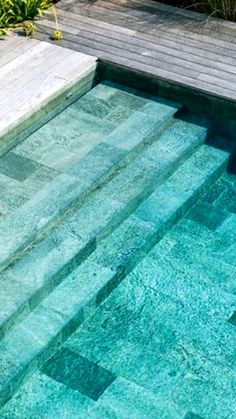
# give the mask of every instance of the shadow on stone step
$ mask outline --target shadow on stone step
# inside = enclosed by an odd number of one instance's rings
[[[231,173],[236,174],[236,145],[235,136],[230,133],[225,133],[225,127],[221,127],[215,124],[215,121],[209,119],[201,115],[195,113],[183,107],[175,115],[175,119],[179,119],[205,127],[208,129],[206,138],[205,143],[206,144],[219,149],[226,152],[230,153],[229,163],[227,169],[227,171]]]

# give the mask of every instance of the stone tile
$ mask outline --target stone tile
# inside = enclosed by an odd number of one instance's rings
[[[227,187],[225,184],[225,182],[223,179],[223,175],[219,180],[212,185],[211,186],[202,197],[201,200],[203,202],[207,202],[210,204],[214,204],[214,203],[219,196],[226,191]]]
[[[188,275],[203,284],[218,287],[223,291],[235,294],[236,288],[235,279],[234,281],[235,271],[234,267],[221,260],[218,260],[212,257],[201,256],[200,258],[197,253],[196,255],[194,247],[186,256],[186,250],[174,244],[169,248],[168,247],[169,240],[166,243],[166,237],[164,240],[160,242],[160,246],[156,246],[149,255],[152,258],[159,264],[159,269],[167,269],[175,270],[187,276]],[[167,248],[167,252],[165,252],[165,248]],[[170,254],[167,253],[169,249]]]
[[[161,418],[164,419],[180,419],[183,415],[184,410],[180,408],[171,401],[161,398],[140,386],[126,380],[122,377],[118,377],[104,393],[100,398],[98,402],[90,407],[88,411],[88,415],[91,419],[100,418],[112,418],[127,419],[127,417],[138,419],[146,418],[151,419]]]
[[[231,236],[234,232],[236,227],[236,214],[231,213],[220,226],[217,230],[217,232],[221,235],[226,237],[226,238]]]
[[[167,232],[163,239],[158,242],[148,254],[149,259],[150,258],[154,258],[155,259],[158,255],[158,258],[161,254],[163,257],[170,252],[172,248],[176,245],[177,241],[176,239]]]
[[[94,98],[95,97],[101,100],[108,101],[111,96],[117,91],[118,85],[115,85],[117,84],[105,80],[98,84],[86,94],[86,97],[90,98]]]
[[[39,169],[38,169],[30,176],[24,181],[24,185],[25,189],[29,192],[30,196],[39,191],[50,183],[53,179],[61,174],[61,172],[55,169],[45,166],[43,166]]]
[[[203,253],[205,248],[205,254],[210,254],[213,258],[215,252],[223,252],[227,250],[230,246],[234,244],[234,231],[236,219],[235,215],[228,215],[225,219],[215,231],[210,230],[204,225],[190,219],[187,213],[186,217],[179,221],[173,228],[168,235],[173,237],[178,243],[181,243],[187,247],[192,246],[194,249],[198,247]]]
[[[182,277],[182,271],[178,279],[173,271],[168,271],[163,263],[163,281],[161,281],[160,270],[152,270],[151,260],[146,262],[146,270],[142,270],[138,275],[139,264],[129,276],[111,295],[101,307],[101,311],[97,311],[96,329],[105,329],[111,334],[134,343],[142,343],[155,352],[163,353],[168,346],[168,340],[175,337],[187,336],[193,340],[197,339],[199,347],[206,349],[210,357],[222,354],[229,360],[235,358],[234,336],[228,334],[229,330],[222,319],[226,320],[236,303],[234,295],[224,294],[213,287],[209,291],[205,284],[194,283],[195,278]],[[155,272],[157,282],[155,285]],[[141,264],[145,264],[145,259]],[[104,341],[108,338],[104,336]],[[227,346],[227,352],[224,351]]]
[[[229,318],[228,322],[235,326],[236,326],[236,311],[234,311],[234,312],[230,318]]]
[[[226,249],[228,249],[229,245],[225,245],[225,250],[220,251],[220,248],[214,252],[214,248],[212,244],[207,248],[206,245],[204,247],[204,242],[199,242],[199,248],[196,243],[195,246],[191,247],[191,242],[189,239],[186,243],[182,240],[175,245],[171,250],[169,256],[174,259],[179,260],[185,264],[190,265],[194,268],[194,265],[200,272],[204,272],[209,274],[209,278],[213,278],[219,274],[224,275],[217,282],[218,285],[221,281],[227,280],[231,274],[233,269],[234,265],[230,268],[230,261],[226,256],[226,252],[230,256],[230,251]]]
[[[1,385],[5,384],[8,382],[9,376],[9,370],[16,370],[17,368],[10,359],[10,357],[8,358],[7,354],[3,354],[5,355],[4,357],[1,353],[0,366],[0,392],[1,390]]]
[[[59,146],[55,144],[53,145],[48,144],[46,151],[44,148],[44,153],[42,153],[41,157],[35,159],[43,164],[55,170],[62,171],[66,171],[66,169],[72,165],[78,160],[78,156],[74,153],[67,150],[65,150]]]
[[[73,103],[72,108],[76,110],[85,112],[86,113],[90,114],[99,118],[103,118],[109,114],[113,108],[108,102],[103,99],[97,98],[94,94],[94,96],[90,95],[90,97],[87,95],[84,96],[77,101]]]
[[[16,180],[7,176],[0,174],[0,194],[1,198],[0,203],[0,214],[4,216],[12,212],[22,205],[28,200],[30,196],[30,192],[24,187],[24,183]]]
[[[164,385],[160,393],[164,395],[167,393],[173,395],[174,402],[192,412],[197,412],[197,417],[204,418],[210,417],[214,419],[221,418],[234,417],[236,412],[235,400],[233,395],[235,392],[235,373],[231,370],[222,366],[218,367],[215,363],[207,362],[204,354],[199,356],[199,354],[195,352],[191,355],[187,352],[183,352],[190,348],[182,346],[182,355],[185,360],[185,373],[182,371],[182,378],[178,382],[173,384],[171,392],[169,385]]]
[[[189,229],[181,232],[178,227],[179,225],[183,226],[186,221],[177,225],[172,231],[171,235],[174,231],[174,237],[176,240],[176,245],[171,250],[171,256],[177,258],[193,265],[199,266],[201,265],[206,267],[206,272],[215,268],[223,271],[220,266],[226,264],[235,266],[235,239],[234,230],[230,228],[231,222],[224,229],[223,227],[227,221],[227,217],[215,231],[209,230],[202,225],[199,225],[195,222],[186,224]],[[227,268],[225,272],[229,272]]]
[[[154,347],[156,353],[164,353],[172,346],[175,341],[175,334],[170,332],[167,324],[164,328],[161,319],[157,323],[158,314],[162,308],[164,313],[172,313],[171,318],[176,313],[178,304],[170,299],[168,296],[160,295],[154,290],[133,282],[132,276],[129,281],[125,280],[112,293],[108,298],[96,312],[93,317],[94,333],[100,331],[103,336],[103,343],[107,338],[109,343],[112,336],[119,340],[122,339],[133,344],[143,345],[143,347],[153,351]]]
[[[99,189],[90,196],[83,206],[78,209],[65,226],[70,232],[78,236],[84,240],[91,240],[97,243],[113,231],[114,227],[122,221],[127,213],[122,207],[122,204],[111,197],[104,196]],[[86,218],[86,224],[84,221]]]
[[[183,141],[182,134],[183,126],[178,124],[178,126],[171,127],[168,138],[164,135],[157,141],[153,144],[139,156],[111,182],[107,185],[104,186],[103,191],[108,196],[116,199],[123,203],[127,202],[128,197],[131,201],[132,196],[136,201],[136,205],[140,203],[147,196],[160,184],[171,174],[179,163],[180,158],[186,153],[188,154],[201,140],[201,136],[205,132],[196,128],[192,131],[192,135],[188,141]],[[210,167],[209,172],[214,171],[213,167]],[[213,165],[214,168],[219,166]],[[178,135],[174,135],[177,131]],[[135,143],[137,139],[135,136]]]
[[[62,174],[56,178],[46,187],[26,202],[17,212],[17,216],[14,214],[10,214],[1,224],[1,234],[0,239],[1,243],[0,248],[1,260],[2,262],[18,249],[19,251],[19,246],[26,246],[32,242],[40,229],[44,227],[48,223],[68,208],[76,200],[78,201],[80,196],[84,194],[88,187],[87,184],[82,183],[82,180],[76,180],[69,176]],[[14,234],[17,230],[17,235]]]
[[[223,189],[221,184],[216,183],[213,188],[212,188],[205,194],[201,197],[200,202],[205,203],[203,204],[207,203],[214,206],[217,199],[219,199],[220,195],[225,192],[225,188],[223,186]],[[226,207],[221,207],[222,210],[222,208],[226,209]],[[224,192],[221,191],[224,190]],[[217,209],[217,204],[216,207]]]
[[[20,419],[29,417],[32,418],[44,418],[49,419],[55,416],[60,419],[77,419],[79,417],[87,418],[87,408],[95,402],[78,392],[54,380],[40,372],[36,372],[20,389],[17,393],[6,405],[1,411],[1,417],[5,419]]]
[[[81,179],[86,179],[86,182],[96,181],[99,177],[104,175],[124,157],[124,151],[118,148],[105,143],[100,143],[87,154],[77,163],[70,168],[67,173],[71,176]]]
[[[208,417],[209,413],[214,411],[214,419],[220,417],[220,412],[227,416],[235,412],[236,407],[233,402],[236,377],[233,371],[231,361],[227,359],[228,353],[234,351],[235,336],[229,339],[229,330],[225,329],[225,324],[220,327],[221,315],[215,325],[215,332],[211,325],[215,312],[209,319],[209,327],[205,327],[206,317],[197,326],[199,314],[197,311],[194,321],[190,312],[190,307],[180,306],[174,298],[169,298],[163,294],[156,293],[151,289],[146,287],[131,274],[130,283],[125,279],[106,301],[86,323],[66,342],[66,346],[119,375],[150,390],[163,400],[168,399],[175,403],[185,411],[195,410],[203,417]],[[218,337],[223,338],[223,329],[226,334],[220,345]],[[222,401],[225,396],[227,400],[222,410]],[[211,394],[210,398],[205,394]],[[184,313],[186,309],[186,319]]]
[[[69,275],[41,304],[42,313],[45,307],[46,313],[52,310],[59,314],[66,317],[68,321],[75,319],[81,312],[81,317],[86,317],[91,309],[93,312],[96,308],[96,297],[98,292],[113,278],[114,274],[111,270],[95,263],[89,258]]]
[[[108,143],[126,150],[130,150],[141,143],[145,140],[148,141],[149,136],[153,135],[161,125],[165,123],[175,112],[175,108],[162,105],[155,104],[156,108],[156,112],[148,112],[149,108],[145,109],[147,105],[142,108],[147,110],[145,112],[137,111],[131,114],[131,116],[127,119],[115,130],[111,134],[107,136],[106,141]]]
[[[16,264],[11,267],[1,278],[2,290],[2,297],[0,303],[0,330],[7,331],[20,318],[27,314],[39,303],[42,298],[46,296],[76,267],[79,262],[78,254],[82,257],[85,244],[67,231],[66,239],[61,236],[59,231],[36,247]]]
[[[108,121],[103,122],[103,121],[84,112],[80,112],[72,107],[73,105],[71,106],[42,127],[34,133],[23,142],[16,147],[15,152],[19,155],[29,158],[50,167],[63,168],[61,160],[65,160],[65,166],[67,161],[79,160],[80,156],[80,138],[82,142],[86,134],[87,145],[90,143],[90,134],[92,146],[95,144],[95,138],[98,143],[115,128],[115,125]]]
[[[202,224],[211,230],[214,230],[218,228],[224,221],[227,217],[228,215],[227,210],[226,212],[223,206],[222,209],[214,208],[213,206],[206,203],[201,203],[197,205],[189,212],[187,217],[192,220]]]
[[[182,419],[203,419],[202,417],[190,411],[184,416],[184,418]]]
[[[126,107],[118,106],[110,112],[106,117],[105,119],[106,119],[118,125],[119,124],[123,123],[126,120],[133,114],[134,110],[128,108]]]
[[[10,399],[12,395],[12,391],[14,387],[15,383],[18,379],[19,372],[21,372],[21,366],[20,366],[10,358],[12,357],[7,353],[2,353],[0,356],[0,408],[5,405],[6,402]],[[11,381],[12,383],[13,381],[14,385],[12,385]]]
[[[0,173],[1,173],[7,176],[15,179],[21,182],[23,181],[33,174],[40,166],[39,164],[33,161],[22,156],[17,155],[13,152],[9,152],[1,157],[0,158]]]
[[[182,153],[186,148],[186,144],[190,143],[196,146],[200,144],[204,139],[206,135],[206,129],[196,125],[187,123],[184,121],[176,119],[174,124],[167,130],[165,130],[161,136],[162,143],[160,150],[166,157],[170,159],[177,155],[182,149]],[[150,157],[156,158],[158,154],[154,150],[159,146],[157,141],[156,147],[154,143],[153,148],[150,148]],[[213,160],[214,162],[214,155]],[[196,166],[197,169],[197,163]]]
[[[155,230],[153,229],[152,225],[141,221],[133,215],[123,222],[121,226],[112,233],[109,238],[98,247],[93,257],[102,265],[108,267],[117,272],[121,271],[128,272],[134,264],[138,262],[138,260],[144,256],[148,249],[149,245],[151,245],[153,235]]]
[[[15,320],[11,319],[12,313],[17,312],[19,317],[23,316],[29,313],[29,308],[27,303],[25,303],[25,295],[28,295],[29,293],[27,285],[23,286],[17,281],[17,278],[12,277],[9,273],[1,275],[1,290],[0,313],[0,336],[4,337],[4,335],[9,329],[9,323],[11,327],[14,323]]]
[[[103,194],[108,198],[119,201],[123,206],[127,205],[128,201],[135,208],[140,203],[153,191],[155,184],[155,174],[157,178],[159,171],[155,164],[143,156],[142,160],[136,159],[126,168],[120,173],[110,182],[103,187]],[[165,172],[166,167],[163,167],[163,172]]]
[[[204,322],[204,318],[207,325],[207,321],[210,325],[214,317],[214,325],[222,321],[222,318],[227,318],[229,314],[236,305],[236,298],[235,296],[225,292],[221,288],[211,285],[206,281],[203,273],[199,274],[197,270],[187,265],[183,265],[178,262],[167,257],[160,257],[155,260],[146,257],[136,268],[132,273],[134,283],[137,281],[159,292],[169,296],[182,304],[189,313],[189,317],[198,315],[200,321]]]
[[[43,373],[71,388],[95,400],[97,400],[111,384],[116,378],[115,374],[97,365],[85,358],[66,348],[64,348],[59,351],[48,361],[44,365],[42,369]]]
[[[88,358],[94,362],[108,369],[132,382],[150,390],[159,383],[161,384],[161,374],[160,365],[163,359],[172,349],[176,343],[173,338],[171,343],[166,339],[167,346],[164,351],[159,352],[159,347],[154,351],[150,349],[147,345],[143,345],[142,336],[141,337],[140,343],[120,338],[117,334],[113,334],[102,327],[95,329],[95,325],[91,321],[86,328],[82,326],[82,329],[68,340],[65,345],[72,350]]]
[[[130,109],[135,110],[142,108],[148,101],[144,98],[140,96],[135,95],[126,91],[122,87],[122,90],[118,89],[109,97],[108,102],[111,106],[115,107],[120,106],[124,106]]]
[[[217,199],[216,199],[214,204],[216,208],[225,208],[223,209],[230,211],[228,212],[236,213],[236,184],[234,189],[230,187],[226,189],[223,193],[221,193]]]
[[[204,147],[209,150],[209,154],[208,154],[204,156],[196,162],[196,168],[200,170],[204,169],[207,164],[209,167],[213,164],[214,165],[218,160],[218,162],[222,160],[223,157],[223,159],[225,164],[224,166],[226,171],[227,164],[229,159],[229,153],[227,152],[222,151],[221,149],[217,149],[217,148],[205,145]],[[206,128],[202,127],[203,132],[204,130],[204,128],[206,132]]]
[[[140,205],[136,212],[136,216],[145,221],[153,224],[158,232],[160,232],[160,236],[169,226],[180,213],[182,201],[179,197],[174,194],[173,190],[168,190],[168,186],[164,184],[164,187],[156,190],[144,203]]]
[[[0,343],[0,357],[5,354],[8,354],[9,359],[24,370],[27,370],[32,363],[35,365],[43,353],[45,349],[49,350],[50,344],[55,345],[54,339],[58,334],[62,327],[66,323],[66,319],[59,313],[38,306],[33,315],[28,316],[23,322],[19,324],[14,332],[9,333]],[[9,375],[10,377],[13,371],[9,368]],[[48,325],[42,329],[42,324]]]
[[[207,227],[200,223],[189,218],[187,212],[186,216],[179,220],[179,222],[174,225],[171,231],[167,234],[165,238],[172,237],[177,242],[192,240],[193,243],[200,242],[204,241],[208,247],[211,242],[217,234],[215,231],[210,231]]]

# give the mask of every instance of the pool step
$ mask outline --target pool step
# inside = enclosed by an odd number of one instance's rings
[[[160,267],[163,266],[170,270],[170,274],[175,270],[181,278],[181,274],[194,278],[203,288],[208,286],[218,289],[218,292],[226,292],[235,295],[236,287],[235,281],[236,269],[236,265],[235,258],[236,254],[235,233],[236,218],[234,214],[227,213],[226,219],[223,221],[219,219],[220,223],[220,227],[212,230],[197,222],[189,219],[189,214],[168,232],[162,242],[161,248],[157,245],[151,255],[159,264]],[[166,254],[163,254],[162,248],[169,242],[173,244]],[[210,221],[212,216],[210,207],[207,214]],[[197,204],[194,211],[198,206]]]
[[[16,211],[5,218],[0,224],[1,235],[0,240],[0,270],[2,270],[15,260],[21,256],[27,247],[42,239],[65,218],[71,214],[95,189],[105,183],[119,168],[123,167],[140,153],[145,145],[156,140],[161,133],[173,120],[173,116],[181,105],[166,102],[166,104],[153,101],[143,107],[143,110],[138,110],[119,127],[113,131],[112,135],[104,136],[104,141],[92,149],[69,169],[67,173],[63,173],[56,178],[46,187],[35,195]],[[115,138],[124,138],[121,146],[114,145]],[[130,137],[132,140],[129,146]]]
[[[166,179],[203,143],[206,133],[206,129],[181,121],[177,121],[161,135],[159,139],[144,149],[140,155],[102,187],[92,194],[82,206],[63,222],[40,243],[32,248],[20,259],[1,273],[0,328],[0,339],[20,320],[22,319],[46,296],[73,270],[94,251],[100,241],[106,237],[117,227]]]
[[[45,362],[76,329],[84,320],[109,294],[136,264],[160,239],[176,220],[184,214],[206,188],[219,177],[224,170],[228,161],[228,154],[210,147],[203,145],[198,150],[177,168],[175,172],[160,185],[156,186],[153,192],[106,240],[102,241],[94,252],[78,267],[71,273],[25,318],[0,342],[0,356],[2,373],[0,379],[0,406],[4,405],[12,396],[27,377]]]

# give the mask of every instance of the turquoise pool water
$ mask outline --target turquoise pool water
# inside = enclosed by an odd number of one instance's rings
[[[236,176],[227,171],[230,149],[215,146],[225,144],[228,139],[215,136],[209,126],[193,119],[179,105],[104,81],[0,159],[1,201],[2,226],[8,226],[13,217],[23,217],[31,211],[28,223],[43,235],[1,273],[2,295],[0,306],[0,384],[1,418],[139,418],[232,419],[236,417],[236,196]],[[21,227],[22,239],[27,236],[24,222]],[[26,241],[34,243],[35,235]]]

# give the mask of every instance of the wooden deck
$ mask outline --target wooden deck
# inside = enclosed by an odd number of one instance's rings
[[[149,0],[63,0],[56,5],[60,27],[64,34],[64,40],[60,45],[85,53],[96,56],[103,60],[156,76],[158,78],[196,89],[232,101],[236,101],[236,24],[215,19],[208,19],[204,16],[196,13],[171,7]],[[49,41],[49,35],[54,25],[53,16],[48,15],[39,23],[38,38]]]

